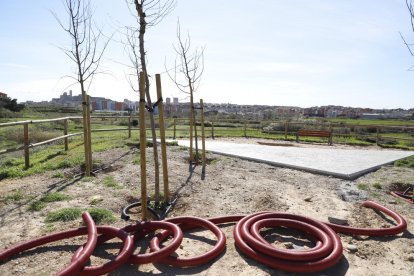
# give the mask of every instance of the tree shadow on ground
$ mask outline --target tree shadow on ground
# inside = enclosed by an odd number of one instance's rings
[[[58,152],[51,154],[50,154],[46,156],[41,160],[37,161],[40,163],[44,163],[56,157],[61,155],[65,155],[64,151],[58,151]]]
[[[272,275],[285,276],[295,275],[296,276],[302,275],[303,276],[318,276],[322,275],[327,276],[345,276],[349,268],[349,263],[347,259],[343,255],[339,262],[332,267],[321,271],[316,272],[302,273],[297,273],[287,272],[280,270],[272,269],[263,264],[260,263],[248,257],[236,246],[236,250],[248,265],[257,267],[265,273]]]
[[[53,252],[51,251],[58,252],[74,252],[78,249],[80,245],[68,245],[64,244],[66,245],[47,245],[41,246],[31,249],[30,249],[18,254],[16,254],[9,258],[0,262],[0,265],[13,260],[18,260],[22,258],[30,258],[35,256],[36,255],[44,253]],[[62,269],[65,265],[66,264],[62,264]]]
[[[3,225],[4,219],[4,218],[7,214],[23,207],[27,206],[38,199],[40,197],[39,196],[35,197],[31,197],[27,199],[19,201],[17,204],[10,208],[6,208],[9,206],[2,208],[2,212],[0,214],[0,225]],[[48,189],[43,193],[41,194],[43,195],[47,194],[53,191],[61,191],[67,187],[72,185],[78,182],[81,178],[82,177],[77,177],[79,178],[74,178],[67,180],[67,179],[59,181],[48,186]]]
[[[200,273],[210,267],[214,261],[214,260],[202,265],[194,267],[184,267],[186,268],[175,267],[159,263],[152,264],[161,272],[157,273],[152,271],[148,272],[144,272],[139,270],[139,265],[134,265],[126,264],[117,269],[109,274],[113,276],[118,275],[153,275],[157,274],[168,275],[191,275]],[[190,239],[206,243],[212,245],[216,244],[216,240],[212,239],[202,236],[195,234],[203,230],[195,229],[184,233],[184,237]],[[226,252],[225,248],[215,260],[220,259]],[[146,248],[144,243],[139,253],[143,253]],[[177,256],[177,254],[173,253],[173,256]]]

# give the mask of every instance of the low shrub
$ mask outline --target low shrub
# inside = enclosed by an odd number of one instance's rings
[[[10,193],[5,196],[0,198],[0,200],[7,203],[16,202],[20,201],[25,198],[25,195],[22,190],[18,189],[20,190],[16,190]]]
[[[87,210],[93,219],[95,223],[99,224],[102,223],[110,223],[115,221],[116,219],[113,213],[109,210],[102,208],[89,208],[91,209],[87,209]]]
[[[62,201],[71,199],[72,198],[68,195],[63,194],[58,192],[53,192],[55,193],[50,193],[44,196],[38,200],[31,203],[28,208],[29,211],[39,211],[45,208],[47,205],[46,203]]]
[[[59,210],[48,213],[45,222],[49,222],[64,221],[62,222],[74,220],[80,218],[82,213],[81,209],[77,208],[64,208]]]

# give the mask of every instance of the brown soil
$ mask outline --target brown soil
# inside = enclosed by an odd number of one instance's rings
[[[209,163],[204,177],[201,173],[201,166],[197,166],[191,173],[187,161],[188,151],[180,147],[168,147],[169,180],[172,194],[179,197],[169,217],[186,215],[208,217],[238,214],[249,214],[265,210],[282,211],[309,216],[326,222],[329,216],[344,218],[352,225],[363,227],[389,227],[390,223],[374,211],[361,207],[359,202],[365,199],[371,199],[384,205],[404,216],[408,224],[408,231],[396,237],[372,238],[340,235],[344,246],[343,259],[334,267],[316,275],[414,275],[414,241],[413,237],[414,207],[387,194],[388,188],[414,183],[414,169],[387,166],[352,181],[345,180],[212,154],[208,153]],[[6,196],[20,189],[26,197],[19,201],[0,201],[0,248],[6,248],[16,243],[57,231],[78,227],[83,223],[79,220],[70,222],[44,223],[47,212],[65,207],[89,208],[95,198],[96,207],[108,208],[119,218],[121,208],[140,197],[140,167],[132,162],[138,152],[134,149],[129,150],[115,149],[102,153],[94,154],[94,158],[108,161],[108,168],[101,171],[93,178],[69,177],[77,174],[76,170],[65,170],[66,178],[52,178],[52,172],[20,179],[0,181],[0,196]],[[236,249],[232,233],[233,225],[221,227],[227,238],[226,251],[215,261],[203,266],[194,268],[174,268],[160,264],[136,266],[124,266],[110,275],[154,274],[247,275],[291,275],[280,271],[273,270],[246,257]],[[73,253],[85,240],[85,236],[47,245],[27,252],[0,264],[0,275],[49,275],[68,264]],[[215,241],[214,235],[206,231],[199,231],[186,236],[177,254],[191,256],[209,249]],[[31,202],[52,191],[58,191],[73,197],[68,201],[48,203],[46,208],[36,213],[26,210]],[[310,242],[282,229],[274,229],[267,233],[274,246],[281,246],[288,241],[298,246],[313,246]],[[96,252],[91,261],[95,264],[102,263],[117,254],[120,243],[115,240]],[[154,191],[153,162],[150,148],[147,153],[149,193]],[[112,176],[122,187],[118,189],[103,186],[103,178]],[[230,139],[236,142],[258,143],[256,139]],[[121,227],[130,223],[119,219],[111,225]],[[357,251],[352,253],[347,250],[349,244],[357,246]],[[324,146],[300,143],[295,146]],[[133,213],[132,219],[139,219],[139,214]],[[272,146],[285,146],[283,142]]]

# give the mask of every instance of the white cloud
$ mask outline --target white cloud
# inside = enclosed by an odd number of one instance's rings
[[[9,63],[0,63],[0,66],[3,67],[8,67],[20,69],[27,69],[32,68],[28,65],[23,64]]]
[[[3,89],[11,98],[16,98],[20,101],[30,100],[35,101],[49,100],[53,97],[58,97],[61,92],[53,92],[58,90],[60,86],[65,85],[63,82],[59,82],[59,80],[53,79],[40,79],[38,80],[33,80],[21,82],[15,82],[7,83],[3,85]]]

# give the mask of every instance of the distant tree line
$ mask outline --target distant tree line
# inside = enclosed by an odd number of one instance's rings
[[[17,103],[17,99],[12,99],[9,97],[1,97],[0,100],[0,108],[3,108],[14,112],[18,112],[24,109],[25,105],[23,104],[19,104]]]

